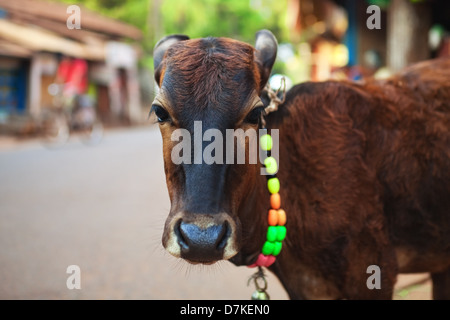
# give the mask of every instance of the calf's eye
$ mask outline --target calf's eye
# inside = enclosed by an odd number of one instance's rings
[[[170,120],[170,117],[167,111],[162,107],[158,105],[153,105],[151,109],[151,112],[154,112],[157,118],[157,121],[160,123],[166,122]]]

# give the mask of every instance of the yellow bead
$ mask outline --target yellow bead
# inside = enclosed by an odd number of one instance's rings
[[[272,194],[278,193],[280,189],[280,183],[278,179],[278,178],[274,177],[276,178],[272,178],[267,181],[268,187],[269,192]]]
[[[276,174],[278,170],[278,166],[275,158],[271,157],[267,157],[264,161],[264,163],[267,173],[271,175]]]
[[[271,150],[272,146],[272,139],[270,135],[268,134],[266,134],[260,137],[260,145],[261,149],[267,151]]]

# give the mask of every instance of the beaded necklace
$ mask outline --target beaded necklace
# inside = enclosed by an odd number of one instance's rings
[[[266,240],[258,257],[255,263],[249,266],[250,268],[255,267],[268,267],[274,263],[282,248],[282,242],[286,236],[286,229],[285,225],[286,221],[286,213],[281,207],[281,198],[279,193],[280,187],[280,183],[275,173],[278,171],[278,165],[275,158],[271,156],[270,152],[272,147],[272,138],[268,133],[260,137],[260,145],[261,149],[267,152],[267,156],[264,161],[264,165],[267,172],[267,185],[270,195],[270,208],[268,211],[268,229],[266,235]]]
[[[265,152],[267,156],[264,161],[264,166],[267,173],[267,187],[270,194],[270,208],[268,211],[268,229],[266,235],[266,240],[256,261],[247,267],[253,268],[258,267],[258,271],[249,279],[249,283],[253,278],[256,289],[252,296],[252,300],[268,300],[270,298],[266,291],[267,287],[267,282],[262,267],[269,267],[275,262],[277,257],[280,253],[282,248],[282,242],[286,236],[286,213],[281,207],[281,198],[279,193],[280,187],[280,182],[276,175],[278,168],[278,164],[275,158],[271,156],[271,152],[273,144],[272,138],[270,134],[265,134],[260,137],[260,148]],[[276,92],[271,89],[269,85],[266,86],[266,90],[270,99],[270,103],[264,110],[265,115],[278,109],[278,106],[284,102],[286,86],[284,77],[282,79],[281,86]],[[261,117],[261,127],[265,130],[265,123],[264,114]],[[264,285],[260,286],[257,279],[262,279]],[[278,94],[282,89],[282,99],[278,99]]]

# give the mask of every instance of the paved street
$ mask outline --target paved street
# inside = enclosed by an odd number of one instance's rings
[[[254,272],[246,267],[236,267],[230,263],[224,262],[211,266],[191,266],[172,257],[163,250],[161,243],[162,229],[169,206],[163,170],[161,136],[156,128],[147,127],[142,128],[108,131],[102,143],[96,146],[84,146],[75,136],[63,149],[47,150],[38,141],[23,143],[0,144],[0,299],[249,299],[254,290],[253,286],[247,287],[247,279]],[[81,289],[69,290],[65,284],[69,275],[65,272],[69,265],[79,265],[81,272]],[[429,298],[429,282],[410,291],[403,291],[395,298]],[[286,299],[287,296],[274,276],[269,274],[269,293],[273,299]]]

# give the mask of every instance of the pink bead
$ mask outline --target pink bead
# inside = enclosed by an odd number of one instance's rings
[[[271,265],[276,261],[276,257],[271,255],[267,257],[267,261],[266,262],[265,267],[269,267]]]
[[[256,265],[259,266],[264,266],[266,265],[268,256],[263,255],[265,254],[260,253],[256,262]]]
[[[264,267],[268,267],[273,264],[276,260],[276,257],[272,255],[267,255],[267,256],[261,253],[260,253],[255,263],[251,265],[247,266],[250,268],[254,268],[258,266]]]

